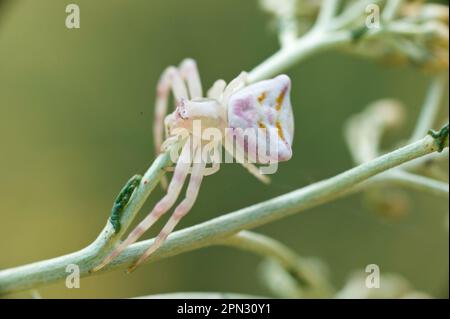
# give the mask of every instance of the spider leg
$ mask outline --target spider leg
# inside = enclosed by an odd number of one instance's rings
[[[220,170],[220,163],[213,162],[211,166],[209,167],[205,167],[203,176],[207,176],[215,174],[216,172]],[[192,174],[192,168],[189,168],[188,173],[188,174]],[[166,171],[173,171],[173,168],[167,168]]]
[[[204,173],[205,163],[201,157],[201,150],[197,149],[195,156],[195,160],[192,168],[192,172],[186,193],[186,197],[175,209],[173,214],[155,239],[153,243],[144,253],[128,270],[128,272],[132,272],[137,266],[143,262],[155,251],[162,245],[168,236],[174,229],[179,222],[191,209],[197,197]]]
[[[249,162],[245,159],[245,154],[244,149],[238,144],[240,143],[233,143],[229,145],[226,143],[224,143],[224,147],[226,152],[227,152],[236,159],[240,159],[239,160],[238,162],[260,181],[265,184],[270,184],[271,180],[268,176],[261,173],[258,167],[253,164]],[[233,149],[229,148],[234,146],[232,145],[234,144],[235,148],[236,149]]]
[[[195,99],[202,98],[203,92],[200,78],[196,62],[192,59],[184,59],[179,67],[180,73],[183,78],[186,82],[189,90],[190,98]]]
[[[242,72],[227,85],[225,81],[221,79],[216,81],[213,85],[208,92],[208,97],[218,100],[222,100],[226,104],[228,99],[231,95],[245,86],[248,75],[246,72]],[[253,175],[262,182],[266,184],[270,183],[270,178],[265,175],[260,173],[259,169],[254,164],[244,161],[243,160],[241,164]],[[233,149],[227,149],[226,143],[224,143],[225,151],[231,155],[236,158],[240,158],[244,159],[245,152],[242,148],[236,145],[236,157]],[[211,175],[219,169],[214,165],[210,168],[206,168],[206,171],[205,175]]]
[[[183,99],[188,100],[188,95],[186,87],[179,71],[174,66],[170,66],[162,73],[157,86],[157,92],[154,123],[154,141],[156,153],[159,153],[163,138],[164,121],[167,111],[168,102],[170,91],[172,90],[175,99],[175,103],[179,103]]]
[[[223,100],[225,100],[244,85],[247,77],[247,73],[242,72],[239,76],[230,82],[228,86],[227,86],[225,81],[221,79],[216,81],[213,85],[208,92],[208,97],[219,100],[223,94]],[[265,175],[260,173],[259,169],[254,165],[250,163],[243,161],[242,165],[253,175],[262,182],[266,184],[270,183],[270,178]],[[213,166],[210,168],[206,168],[205,176],[215,173],[221,167],[213,162]],[[239,156],[244,160],[244,151],[238,147],[237,147],[235,152],[239,152]],[[227,149],[225,142],[224,144],[224,148],[230,155],[234,156],[234,153],[232,149]]]
[[[192,59],[186,59],[181,62],[179,69],[181,76],[186,82],[187,86],[189,90],[190,98],[186,105],[187,111],[187,116],[192,117],[215,117],[219,114],[221,114],[220,110],[220,106],[217,102],[213,101],[209,103],[205,103],[204,101],[201,102],[197,101],[203,97],[203,91],[199,74],[196,62]]]
[[[223,144],[218,142],[213,145],[213,149],[206,155],[207,159],[203,158],[206,162],[205,165],[211,163],[211,166],[205,167],[204,171],[203,176],[208,176],[214,174],[220,169],[221,153],[221,146]],[[202,155],[205,156],[205,154]]]
[[[209,98],[213,98],[214,99],[219,100],[226,86],[226,82],[224,80],[220,79],[216,81],[215,81],[212,87],[208,90],[207,95]]]
[[[188,173],[192,160],[190,152],[190,142],[189,141],[184,145],[179,159],[177,162],[173,177],[168,188],[167,193],[154,207],[144,220],[136,227],[122,243],[113,250],[111,254],[106,257],[100,264],[93,269],[94,272],[102,268],[111,262],[115,258],[123,252],[123,250],[136,241],[163,215],[172,207],[179,195]]]
[[[183,99],[188,99],[188,95],[186,87],[182,78],[178,70],[173,66],[168,67],[162,74],[157,85],[157,90],[155,106],[155,113],[153,130],[155,153],[158,154],[161,152],[161,147],[163,140],[165,121],[165,117],[167,113],[168,103],[170,91],[172,90],[175,99],[175,103],[179,103]],[[162,176],[161,181],[160,180],[163,189],[167,189],[167,181],[166,176]]]
[[[205,168],[203,175],[203,176],[207,176],[215,174],[220,168],[220,164],[218,163],[213,163],[211,167],[209,167]]]
[[[246,72],[242,72],[228,84],[224,90],[223,95],[223,100],[226,104],[231,95],[233,94],[244,87],[246,83],[248,75]]]
[[[254,176],[260,181],[265,184],[269,184],[271,181],[270,177],[261,173],[258,167],[253,164],[245,162],[241,164],[244,168],[245,168]]]

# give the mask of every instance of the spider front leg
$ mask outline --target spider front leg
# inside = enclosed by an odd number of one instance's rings
[[[175,100],[175,105],[177,105],[183,100],[187,100],[202,97],[202,88],[197,66],[194,60],[190,59],[185,59],[180,65],[179,70],[173,66],[168,67],[161,76],[157,86],[157,93],[154,123],[154,138],[155,150],[157,154],[161,151],[161,147],[163,140],[164,129],[163,131],[164,120],[167,113],[169,95],[171,90],[172,90]]]
[[[190,151],[191,146],[189,140],[185,145],[184,145],[179,158],[171,181],[166,194],[154,207],[144,220],[130,233],[126,240],[121,243],[118,247],[97,266],[93,270],[94,272],[99,270],[108,264],[123,252],[123,250],[136,241],[163,215],[172,207],[179,195],[188,173],[192,162],[191,149]]]
[[[196,62],[192,59],[187,59],[183,60],[179,67],[180,73],[184,80],[185,80],[189,90],[190,99],[195,99],[202,98],[203,92],[200,77],[197,66]]]
[[[180,101],[203,97],[202,96],[202,86],[196,62],[192,59],[183,60],[178,69],[173,66],[168,67],[161,76],[157,86],[157,93],[154,122],[154,141],[155,153],[158,154],[162,151],[162,146],[164,131],[165,119],[167,112],[169,95],[171,90],[172,90],[175,100],[175,105],[179,105]],[[163,189],[167,189],[167,179],[165,175],[161,179],[161,184]]]
[[[220,100],[226,86],[226,82],[224,80],[220,79],[216,81],[215,81],[211,88],[208,90],[207,95],[210,98],[217,99],[215,100]]]
[[[197,197],[204,174],[205,167],[205,163],[202,158],[201,148],[196,150],[193,167],[187,190],[185,199],[177,206],[172,215],[161,231],[155,239],[153,243],[145,252],[127,271],[131,272],[151,255],[155,251],[161,246],[180,221],[191,209]]]
[[[248,76],[247,72],[241,72],[237,77],[230,81],[230,82],[225,88],[223,94],[223,99],[226,103],[230,97],[232,95],[236,92],[243,88],[246,84]]]
[[[172,90],[176,104],[180,104],[182,100],[188,100],[188,94],[186,86],[180,73],[174,66],[169,66],[162,74],[157,85],[157,90],[155,106],[154,129],[153,136],[154,134],[154,141],[155,153],[158,154],[162,151],[161,147],[163,140],[165,117],[167,113],[168,103],[170,93]],[[167,180],[166,176],[162,176],[160,182],[163,189],[167,189]]]
[[[154,142],[155,150],[157,154],[161,151],[161,145],[163,141],[163,137],[164,129],[163,131],[164,120],[167,113],[169,95],[172,90],[175,100],[176,105],[183,100],[188,100],[188,92],[182,77],[178,69],[173,66],[169,66],[162,74],[157,86],[157,94],[155,106],[154,131]]]

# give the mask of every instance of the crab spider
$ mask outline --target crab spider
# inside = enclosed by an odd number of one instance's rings
[[[173,132],[182,127],[192,135],[192,125],[194,120],[200,120],[208,127],[214,127],[224,133],[239,129],[269,128],[277,132],[275,161],[288,161],[292,155],[291,147],[294,127],[292,109],[289,96],[291,83],[288,76],[280,75],[272,79],[247,85],[246,80],[247,75],[244,71],[227,85],[224,80],[217,80],[209,90],[205,98],[195,60],[185,59],[178,68],[168,67],[161,76],[157,88],[156,107],[154,127],[154,142],[157,153],[166,150],[178,139]],[[152,244],[144,253],[128,270],[131,271],[148,258],[153,252],[159,248],[180,221],[191,209],[197,197],[203,177],[217,171],[219,166],[215,163],[209,168],[199,146],[193,145],[191,138],[183,139],[180,153],[175,165],[173,176],[165,196],[158,202],[147,216],[112,253],[103,260],[94,270],[98,270],[113,260],[127,247],[136,241],[174,205],[189,174],[190,176],[185,198],[181,202],[175,209],[172,215]],[[255,163],[259,163],[256,155],[249,151],[250,144],[261,143],[261,139],[250,138],[244,143],[233,145],[236,149],[232,150],[224,144],[225,151],[235,156],[246,156]],[[249,161],[243,161],[241,164],[260,180],[267,183],[268,177],[260,173],[259,169]],[[171,91],[173,94],[176,107],[173,113],[166,115]],[[163,141],[164,130],[167,138]]]

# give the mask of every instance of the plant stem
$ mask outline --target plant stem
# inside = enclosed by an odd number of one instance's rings
[[[371,160],[380,155],[380,145],[382,136],[388,128],[398,125],[402,121],[403,115],[403,106],[394,100],[383,99],[375,102],[371,104],[361,113],[351,116],[347,122],[345,128],[345,138],[351,154],[356,164],[360,164]]]
[[[318,182],[292,192],[277,197],[176,232],[169,237],[165,244],[150,257],[149,261],[157,260],[218,243],[242,230],[254,228],[322,204],[340,197],[360,183],[380,173],[414,159],[436,151],[438,141],[428,135],[420,140],[344,172],[329,179]],[[65,271],[67,265],[72,264],[78,265],[82,276],[93,275],[89,272],[100,260],[99,251],[104,252],[109,237],[103,233],[109,234],[113,227],[107,225],[107,229],[89,246],[77,252],[51,259],[0,271],[0,293],[4,293],[35,288],[39,286],[63,280],[67,275]],[[127,267],[153,243],[153,239],[134,244],[129,247],[114,261],[98,272]],[[169,161],[168,156],[162,154],[144,176],[143,180],[154,187],[161,175],[161,170]],[[138,202],[126,207],[126,213],[131,215],[141,202],[150,192],[152,188],[147,189],[142,185],[138,189],[134,200]]]
[[[393,19],[396,16],[399,9],[400,8],[403,1],[404,0],[388,0],[383,10],[382,14],[382,18],[384,21],[388,21]]]
[[[434,127],[435,121],[438,115],[442,100],[447,88],[447,75],[448,74],[444,73],[437,76],[431,83],[425,100],[414,131],[410,140],[412,141],[416,140],[428,132],[429,129]]]
[[[398,125],[401,121],[403,108],[399,104],[392,100],[380,100],[370,105],[362,112],[351,117],[348,121],[346,127],[346,140],[353,158],[356,163],[361,163],[369,161],[377,156],[380,152],[379,147],[383,133],[389,127]],[[428,192],[443,197],[449,198],[449,188],[448,184],[434,179],[410,173],[404,171],[405,165],[410,165],[415,162],[436,155],[430,154],[414,161],[410,161],[394,169],[379,175],[360,185],[357,190],[375,185],[392,184]],[[424,109],[428,110],[430,103],[424,103],[429,106]],[[422,114],[430,119],[432,117]],[[423,122],[429,123],[429,120]],[[436,84],[431,87],[436,87]],[[437,94],[430,94],[434,96]]]
[[[383,184],[387,183],[404,187],[414,189],[420,191],[424,191],[434,195],[440,196],[445,198],[449,198],[449,187],[448,183],[442,182],[434,179],[419,175],[414,174],[397,169],[376,176],[367,183],[371,185],[380,183]]]
[[[103,230],[94,242],[86,248],[88,250],[83,252],[91,256],[92,256],[92,264],[98,262],[109,253],[112,248],[118,243],[130,225],[152,191],[153,190],[164,173],[164,168],[171,164],[170,155],[169,151],[159,155],[155,160],[142,178],[140,184],[135,190],[129,203],[125,207],[121,215],[120,221],[121,229],[116,233],[109,219]]]
[[[299,256],[293,251],[282,243],[263,235],[248,231],[241,231],[235,235],[218,242],[219,244],[233,247],[258,254],[265,257],[269,257],[274,259],[278,262],[285,268],[289,270],[296,271],[298,264]]]
[[[311,32],[300,38],[293,43],[282,48],[248,73],[248,82],[252,83],[269,78],[283,71],[302,60],[318,52],[320,52],[330,48],[349,43],[352,38],[351,33],[347,31],[343,31],[328,33],[324,33],[317,31],[319,32]]]
[[[318,29],[325,28],[330,22],[334,17],[339,8],[340,2],[342,1],[338,0],[323,0],[319,15],[315,24],[314,28]]]
[[[354,23],[360,18],[364,17],[367,6],[375,4],[376,5],[382,4],[386,0],[360,0],[356,1],[347,7],[340,15],[333,19],[332,24],[332,30],[341,30],[345,28]]]
[[[441,153],[433,153],[417,159],[406,163],[402,165],[401,166],[400,168],[404,170],[413,171],[418,170],[424,167],[425,167],[431,163],[447,160],[448,162],[449,155],[449,151],[450,150],[446,149]]]

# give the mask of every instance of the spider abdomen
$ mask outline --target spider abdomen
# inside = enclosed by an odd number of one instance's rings
[[[233,134],[238,137],[245,134],[244,145],[243,145],[245,153],[252,157],[257,162],[264,162],[268,160],[286,161],[290,159],[292,155],[291,145],[293,140],[294,126],[292,108],[290,100],[290,95],[291,81],[287,75],[280,75],[272,79],[259,82],[248,86],[237,92],[231,96],[228,102],[228,126],[234,131]],[[265,145],[266,154],[271,149],[273,154],[267,154],[263,160],[257,150]],[[251,134],[252,130],[258,133]]]

